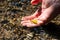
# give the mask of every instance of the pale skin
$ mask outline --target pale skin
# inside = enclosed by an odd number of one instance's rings
[[[56,16],[60,13],[59,9],[60,11],[60,4],[59,0],[42,0],[42,6],[42,10],[38,9],[33,15],[23,17],[22,20],[24,20],[20,23],[24,26],[31,27],[35,27],[43,25],[47,23]],[[37,1],[35,0],[31,0],[31,3],[33,3],[33,5],[35,5],[39,3],[40,1],[41,3],[41,0],[39,0],[35,3],[32,2]],[[33,22],[29,21],[33,19],[36,19],[37,20],[37,24],[31,23]]]

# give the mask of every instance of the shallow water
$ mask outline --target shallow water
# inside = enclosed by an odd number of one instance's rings
[[[36,9],[39,9],[37,8],[41,5],[35,6],[30,6],[32,5],[28,2],[23,2],[19,1],[14,3],[14,1],[12,1],[14,4],[12,6],[11,1],[6,1],[2,2],[4,1],[0,2],[1,3],[0,6],[0,12],[1,10],[0,15],[0,40],[58,40],[60,36],[60,31],[59,33],[60,29],[59,30],[60,26],[60,22],[59,24],[60,20],[60,16],[58,16],[53,20],[51,21],[53,22],[51,22],[46,25],[40,27],[30,28],[24,27],[20,24],[21,20],[22,17],[27,15],[31,15],[31,12],[33,14],[34,13]],[[15,4],[16,3],[18,4]],[[28,4],[27,5],[27,3],[28,3]],[[17,5],[18,5],[18,6],[17,7]],[[58,20],[57,21],[57,19],[58,19]]]

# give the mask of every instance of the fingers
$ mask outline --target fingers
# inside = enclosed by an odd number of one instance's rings
[[[34,27],[41,26],[43,23],[43,21],[37,20],[38,21],[37,24],[35,24],[29,20],[27,21],[23,21],[20,23],[24,26],[29,27]]]
[[[22,17],[21,21],[22,20],[30,20],[36,18],[40,15],[41,15],[41,8],[39,8],[35,13],[29,16]]]
[[[29,19],[28,16],[25,16],[24,18],[23,16],[21,20],[28,20]]]

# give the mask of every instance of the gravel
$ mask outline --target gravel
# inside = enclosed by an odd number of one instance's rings
[[[37,9],[40,7],[38,6],[42,6],[38,4],[38,5],[33,6],[30,4],[30,0],[19,0],[21,1],[17,0],[1,0],[0,3],[0,40],[59,40],[60,36],[60,15],[56,17],[56,18],[46,25],[39,27],[30,28],[24,27],[20,24],[21,22],[21,18],[27,15],[29,15],[33,14],[36,10]],[[58,20],[57,21],[57,19],[58,19]]]

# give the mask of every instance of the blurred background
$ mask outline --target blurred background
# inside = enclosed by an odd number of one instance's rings
[[[41,3],[37,4],[39,5],[32,6],[30,2],[32,0],[0,0],[0,40],[60,40],[60,14],[52,20],[51,21],[51,22],[46,25],[44,25],[40,27],[30,28],[24,27],[20,24],[21,20],[21,18],[27,15],[30,15],[34,13],[39,7],[40,5],[41,7]]]

